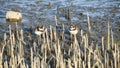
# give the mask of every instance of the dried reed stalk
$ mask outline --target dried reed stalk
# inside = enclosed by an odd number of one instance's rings
[[[112,46],[112,50],[114,47],[114,42],[113,31],[111,29],[111,34]]]
[[[104,67],[106,68],[107,66],[107,55],[106,50],[104,54],[105,62]]]
[[[88,68],[91,68],[91,63],[90,58],[91,60],[91,53],[89,51],[88,58]]]
[[[33,58],[33,52],[32,48],[30,48],[31,54],[31,68],[34,68],[34,64],[33,60],[34,56]]]
[[[6,60],[4,63],[4,68],[10,68],[8,66],[8,62]]]
[[[45,31],[46,35],[47,47],[50,52],[51,50],[49,39],[48,34],[48,30],[46,29]]]
[[[114,67],[117,68],[117,44],[115,44],[115,51],[113,52],[114,62]]]
[[[71,66],[72,62],[71,64],[71,59],[68,59],[68,68],[72,68],[72,64]]]
[[[62,41],[66,41],[63,39],[65,39],[64,35],[65,27],[63,23],[62,25],[63,29],[62,30]]]
[[[67,13],[67,17],[68,21],[71,21],[71,13],[70,8],[68,8]]]
[[[85,63],[87,58],[86,57],[86,53],[87,53],[86,49],[88,45],[86,44],[88,44],[87,39],[87,33],[84,37],[84,53]]]
[[[43,43],[46,43],[46,40],[45,33],[41,34],[43,35]]]
[[[104,53],[104,37],[102,37],[102,53]]]
[[[20,38],[18,28],[17,21],[16,23],[16,34],[18,41]]]
[[[57,14],[56,16],[55,14],[55,21],[57,27],[58,25]]]
[[[118,58],[118,63],[117,67],[119,67],[120,65],[120,51],[119,50],[117,56],[118,54],[117,60]]]
[[[80,32],[81,34],[80,35],[82,38],[81,43],[83,43],[83,32],[82,28]]]
[[[55,68],[67,68],[65,67],[72,68],[84,68],[88,67],[89,68],[93,68],[97,66],[98,66],[98,68],[102,67],[103,68],[107,68],[111,67],[114,68],[118,68],[120,64],[120,58],[119,53],[120,55],[119,46],[114,41],[113,32],[114,31],[110,30],[109,23],[108,24],[108,37],[107,46],[106,48],[105,46],[105,42],[104,38],[106,38],[102,36],[102,43],[101,48],[103,49],[99,49],[98,44],[91,43],[91,44],[89,47],[88,44],[89,39],[87,34],[85,35],[83,35],[83,31],[81,29],[81,34],[80,36],[82,37],[82,41],[78,41],[76,35],[70,38],[72,39],[73,37],[74,42],[72,45],[71,43],[66,53],[65,49],[63,54],[62,47],[64,47],[65,46],[61,46],[61,39],[60,41],[56,32],[56,28],[54,28],[54,31],[51,25],[50,28],[50,33],[49,35],[48,31],[46,28],[45,33],[43,37],[44,38],[43,42],[45,43],[41,43],[41,41],[37,41],[42,44],[40,45],[41,50],[38,54],[37,52],[40,50],[37,48],[37,45],[34,40],[34,43],[30,45],[34,47],[32,48],[31,46],[30,50],[31,54],[30,61],[31,61],[30,63],[31,65],[25,62],[30,60],[26,60],[26,58],[24,58],[25,54],[24,56],[23,42],[25,42],[23,33],[24,34],[23,30],[20,30],[20,33],[18,29],[16,31],[18,32],[17,36],[18,34],[17,38],[20,38],[16,40],[15,35],[15,34],[11,32],[11,25],[9,25],[9,37],[10,35],[9,39],[7,39],[8,37],[6,34],[7,33],[4,33],[3,46],[1,51],[0,49],[0,68],[10,68],[8,67],[15,68],[30,68],[28,67],[35,68],[53,68],[49,65],[51,65],[51,61],[53,62],[54,60],[54,64]],[[11,56],[10,58],[6,57],[11,61],[7,61],[3,62],[4,57],[4,53],[5,47],[8,49],[6,46],[9,46],[10,48],[10,52],[9,56]],[[64,24],[61,25],[63,26],[62,37],[63,41],[67,41],[63,38],[65,38],[64,29]],[[89,31],[91,30],[91,26],[89,26],[90,22],[88,25]],[[18,48],[18,54],[13,53],[15,52],[15,51],[17,52],[16,48],[17,50]],[[70,59],[69,57],[65,58],[64,55],[70,56]],[[78,42],[82,42],[81,43],[79,46]],[[54,51],[52,52],[51,53],[51,48]],[[55,41],[54,42],[51,40],[55,39]],[[109,52],[107,48],[109,47]],[[112,44],[109,42],[112,41]],[[53,48],[49,47],[52,46],[53,46]],[[48,36],[50,35],[50,39]],[[63,44],[67,42],[63,42]],[[111,44],[112,46],[111,48],[110,46]],[[84,50],[81,49],[84,48]],[[113,49],[114,49],[116,50],[112,50]],[[49,52],[47,51],[50,50]],[[110,57],[113,56],[112,58]],[[112,53],[110,52],[112,51]],[[54,37],[56,38],[53,38]],[[17,46],[19,47],[16,47]],[[93,47],[94,46],[96,47]],[[2,65],[3,64],[5,65]]]
[[[88,29],[90,34],[91,32],[91,27],[90,23],[89,14],[87,13],[88,25]]]
[[[52,46],[53,35],[53,32],[51,24],[50,27],[50,40]]]
[[[86,68],[86,65],[84,60],[82,63],[82,66],[83,64],[82,68]]]
[[[3,68],[2,61],[3,57],[3,53],[6,45],[3,45],[2,50],[0,50],[0,68]]]
[[[20,32],[21,36],[21,41],[24,41],[23,31],[22,28]]]
[[[57,39],[56,28],[54,28],[54,34],[53,32],[54,36],[55,42]]]
[[[110,50],[110,26],[108,21],[108,36],[107,45],[107,49]]]

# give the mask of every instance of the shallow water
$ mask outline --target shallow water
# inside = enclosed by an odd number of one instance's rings
[[[0,28],[1,33],[5,29],[9,22],[6,21],[5,17],[5,13],[13,8],[18,8],[19,10],[23,15],[22,22],[21,20],[22,26],[23,27],[29,27],[33,26],[33,27],[40,23],[44,24],[48,26],[49,25],[55,25],[55,20],[54,18],[56,14],[59,18],[58,19],[58,23],[68,23],[67,19],[64,17],[63,10],[64,9],[65,13],[68,8],[70,8],[71,12],[71,19],[72,23],[78,24],[83,30],[87,30],[86,23],[83,23],[87,21],[87,17],[86,14],[88,13],[90,16],[90,20],[91,22],[95,22],[95,24],[101,25],[99,29],[104,28],[102,29],[107,30],[106,24],[104,22],[108,21],[109,19],[110,23],[110,27],[114,30],[116,37],[120,38],[119,36],[120,32],[119,33],[120,25],[119,26],[116,24],[120,23],[120,1],[116,0],[0,0],[0,22],[3,27]],[[93,29],[96,33],[96,30],[99,36],[99,32],[100,32],[97,26],[93,26]],[[84,16],[80,16],[81,13]],[[106,27],[103,27],[104,26]]]

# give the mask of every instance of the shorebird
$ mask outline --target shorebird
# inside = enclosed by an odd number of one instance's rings
[[[40,25],[35,28],[35,33],[36,35],[40,35],[44,33],[45,31],[45,27],[42,25]]]
[[[70,41],[74,43],[74,45],[78,45],[77,36],[77,34],[79,30],[77,25],[70,25],[69,29],[70,35]]]
[[[69,29],[70,34],[75,35],[78,33],[78,29],[77,25],[71,25]]]

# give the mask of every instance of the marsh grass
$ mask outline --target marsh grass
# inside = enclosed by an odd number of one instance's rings
[[[17,23],[15,32],[12,32],[11,30],[11,26],[9,26],[9,34],[4,33],[3,37],[3,41],[0,42],[0,68],[119,68],[120,64],[120,50],[118,45],[119,43],[114,42],[114,38],[112,30],[109,26],[109,21],[108,23],[108,31],[107,42],[105,42],[105,38],[106,37],[102,36],[101,41],[102,44],[98,46],[98,43],[92,43],[94,42],[89,43],[90,39],[88,34],[87,33],[83,33],[83,30],[79,31],[81,33],[77,35],[75,35],[72,37],[71,37],[74,41],[70,42],[71,40],[65,37],[69,37],[71,36],[67,36],[70,34],[65,34],[64,32],[65,28],[64,24],[62,24],[62,28],[60,32],[57,29],[57,28],[50,25],[50,30],[46,29],[44,34],[41,36],[36,38],[36,36],[32,35],[31,34],[32,42],[30,40],[26,40],[26,37],[24,31],[21,29],[17,28]],[[91,29],[90,23],[88,23],[88,28],[90,32],[92,32]],[[82,39],[78,40],[78,38],[79,37]],[[57,21],[56,24],[58,27]],[[62,36],[62,40],[61,38]]]

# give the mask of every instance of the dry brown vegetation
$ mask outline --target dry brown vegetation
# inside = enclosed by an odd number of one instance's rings
[[[119,68],[120,64],[120,51],[119,47],[117,43],[115,43],[113,33],[109,26],[109,21],[108,24],[108,32],[107,37],[102,36],[101,40],[101,44],[98,44],[98,41],[90,39],[91,29],[90,22],[88,22],[88,24],[89,34],[86,33],[81,29],[77,35],[70,37],[70,35],[64,33],[66,27],[62,23],[62,28],[59,32],[56,27],[50,26],[50,29],[47,29],[43,35],[41,36],[36,36],[29,33],[27,35],[22,29],[18,29],[16,26],[16,30],[14,32],[11,30],[11,26],[9,26],[9,34],[4,33],[4,38],[0,44],[0,68]],[[79,41],[78,39],[79,37]],[[90,42],[91,41],[93,42]]]

